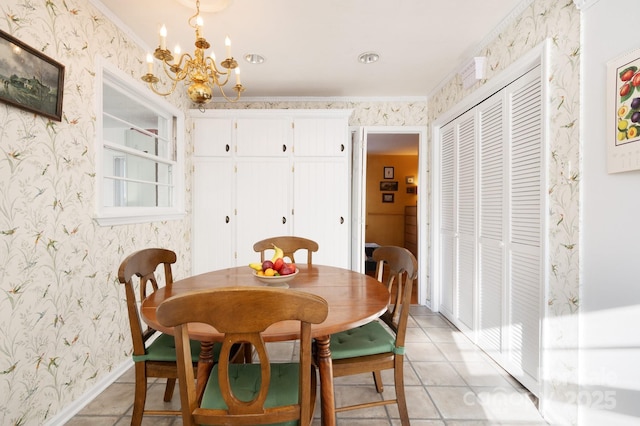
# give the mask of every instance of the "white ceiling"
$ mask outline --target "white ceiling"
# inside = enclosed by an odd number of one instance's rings
[[[517,8],[528,0],[201,0],[202,10],[216,3],[229,3],[221,12],[203,12],[204,25],[203,34],[212,45],[218,59],[225,57],[224,38],[228,33],[232,41],[231,53],[241,64],[242,83],[247,87],[243,97],[426,97],[449,75],[458,71],[463,64],[476,54],[484,41]],[[193,52],[194,32],[187,22],[195,12],[194,0],[92,0],[95,5],[124,24],[126,31],[147,50],[152,51],[159,43],[158,30],[164,23],[168,30],[167,47],[172,50],[177,41],[183,52]],[[357,55],[372,50],[381,55],[377,63],[367,65],[357,62]],[[247,53],[259,53],[267,58],[262,65],[249,64],[240,59]],[[146,69],[141,65],[141,75]]]

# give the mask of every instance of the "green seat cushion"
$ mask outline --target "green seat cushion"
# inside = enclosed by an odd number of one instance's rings
[[[331,335],[330,344],[331,358],[336,360],[391,352],[395,352],[395,337],[376,320],[362,326]]]
[[[277,363],[271,365],[271,379],[265,404],[265,408],[269,408],[297,404],[299,396],[299,363]],[[235,396],[242,401],[251,401],[256,397],[260,389],[261,377],[259,364],[229,364],[229,371],[230,385]],[[219,367],[217,363],[213,368],[205,389],[200,407],[212,409],[228,409],[220,391],[219,382]],[[280,423],[280,425],[296,425],[297,421]]]
[[[145,361],[176,361],[176,354],[175,341],[173,336],[162,333],[147,347],[145,355],[134,355],[133,358],[134,362]],[[191,357],[194,362],[198,361],[201,346],[199,341],[191,340]],[[221,344],[217,343],[213,347],[214,353],[214,360],[217,360],[220,352]]]

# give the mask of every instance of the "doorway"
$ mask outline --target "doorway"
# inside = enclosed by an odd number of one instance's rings
[[[352,244],[353,248],[352,269],[372,274],[373,265],[367,260],[376,245],[395,245],[405,247],[417,257],[419,268],[419,276],[413,303],[428,305],[427,277],[426,270],[428,257],[426,239],[427,198],[428,194],[425,173],[421,173],[421,155],[425,156],[426,132],[425,127],[361,127],[352,129],[353,155]]]

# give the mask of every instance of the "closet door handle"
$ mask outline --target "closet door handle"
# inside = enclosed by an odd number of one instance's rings
[[[344,224],[344,217],[341,216],[340,219],[340,224]]]
[[[282,151],[285,152],[286,152],[287,148],[285,144],[283,144],[282,147]]]
[[[286,218],[284,217],[282,217],[282,223],[285,224],[286,224]]]
[[[344,152],[345,148],[344,144],[341,144],[340,147],[340,151],[343,152]]]
[[[229,216],[226,216],[225,219],[225,223],[229,223],[230,221],[230,220]]]
[[[225,149],[226,152],[229,152],[230,148],[229,144],[226,144]]]

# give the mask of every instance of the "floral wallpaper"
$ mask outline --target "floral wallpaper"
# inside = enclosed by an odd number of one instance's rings
[[[488,58],[487,79],[467,90],[463,89],[459,78],[453,78],[429,99],[429,124],[476,89],[547,38],[551,40],[550,104],[548,108],[550,120],[547,174],[549,179],[548,245],[549,257],[546,265],[550,273],[545,296],[546,305],[545,321],[543,325],[543,363],[541,375],[543,382],[542,410],[554,419],[553,424],[575,424],[577,420],[577,407],[566,399],[576,394],[578,379],[577,371],[579,268],[578,255],[579,229],[580,141],[579,128],[580,106],[580,12],[572,0],[535,0],[478,53]]]
[[[189,220],[101,228],[93,221],[95,189],[95,57],[102,56],[136,79],[143,70],[143,52],[118,31],[115,26],[85,0],[4,0],[0,5],[0,29],[65,65],[62,121],[58,122],[0,103],[0,267],[0,393],[3,399],[0,409],[0,425],[39,425],[47,422],[62,409],[80,397],[113,369],[130,358],[131,348],[123,291],[116,276],[119,263],[130,252],[148,246],[170,247],[178,253],[176,276],[183,276],[190,266]]]
[[[186,179],[185,203],[188,212],[184,220],[106,227],[99,227],[94,220],[95,176],[95,92],[96,57],[106,58],[136,81],[144,70],[144,52],[87,0],[5,0],[0,5],[0,29],[66,66],[62,121],[58,122],[0,103],[0,264],[0,395],[4,396],[0,409],[0,425],[39,425],[49,422],[86,393],[114,369],[130,361],[131,345],[123,291],[116,277],[118,265],[127,254],[144,247],[157,246],[172,248],[178,255],[173,277],[185,276],[190,269],[190,178]],[[426,123],[426,102],[279,102],[277,108],[354,108],[352,123],[359,125],[420,125]],[[186,112],[189,106],[185,96],[177,94],[169,100]],[[186,140],[186,170],[190,170],[192,147],[189,131]],[[273,107],[274,103],[234,104],[234,107],[256,108]]]
[[[104,57],[137,81],[144,68],[144,52],[87,0],[4,0],[0,5],[0,28],[66,66],[62,122],[56,122],[0,103],[0,289],[0,393],[4,398],[0,410],[0,425],[38,425],[46,423],[86,393],[113,370],[130,359],[131,347],[123,291],[115,276],[119,263],[130,252],[149,246],[169,247],[178,254],[174,277],[185,276],[190,269],[190,176],[186,180],[185,204],[188,210],[184,220],[106,227],[99,227],[93,219],[95,190],[95,57]],[[549,268],[552,272],[547,297],[547,316],[555,322],[545,325],[545,345],[552,354],[545,357],[545,395],[558,396],[576,379],[574,352],[558,350],[577,346],[578,274],[579,118],[579,14],[570,0],[535,0],[481,52],[489,58],[489,79],[547,37],[553,41],[551,93],[550,202]],[[476,88],[463,90],[455,77],[426,101],[348,101],[340,100],[250,101],[235,104],[213,103],[211,108],[353,108],[350,124],[366,126],[426,126]],[[169,100],[185,111],[190,107],[184,96],[177,94]],[[186,170],[190,170],[192,147],[188,130],[186,145]],[[572,420],[572,407],[564,418]]]

